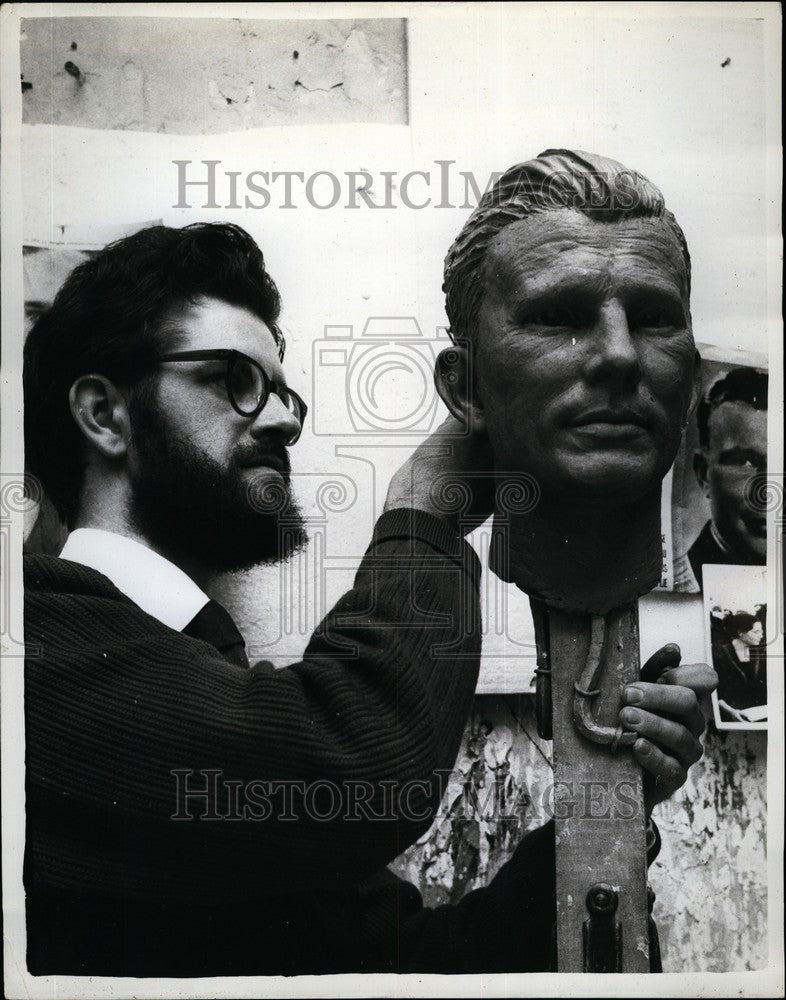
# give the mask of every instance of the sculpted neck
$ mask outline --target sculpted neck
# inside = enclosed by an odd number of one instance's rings
[[[526,593],[554,607],[573,612],[600,614],[632,602],[655,586],[661,575],[660,486],[635,502],[613,508],[543,495],[535,508],[524,513],[495,511],[489,567],[502,579],[515,584]]]

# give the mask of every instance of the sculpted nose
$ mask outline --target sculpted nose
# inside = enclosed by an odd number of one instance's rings
[[[624,306],[618,300],[604,303],[598,315],[586,367],[587,377],[592,381],[610,382],[631,386],[637,384],[641,376],[640,360],[637,347],[631,335],[626,312]]]

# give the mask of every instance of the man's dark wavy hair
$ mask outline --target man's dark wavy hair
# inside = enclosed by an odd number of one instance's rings
[[[714,383],[699,403],[697,414],[697,422],[700,446],[704,449],[709,448],[710,440],[709,419],[711,414],[718,406],[728,402],[744,402],[758,410],[766,411],[768,407],[768,374],[745,366],[732,370],[725,376]]]
[[[40,316],[27,337],[24,350],[24,389],[26,466],[40,480],[63,520],[71,527],[78,510],[84,472],[83,438],[71,414],[68,399],[71,386],[81,374],[99,373],[132,392],[150,359],[161,350],[159,330],[172,309],[206,295],[250,310],[271,328],[283,359],[285,343],[277,322],[281,305],[278,290],[265,268],[264,256],[254,241],[240,226],[218,223],[198,223],[180,229],[157,225],[112,243],[73,270],[59,290],[50,308]]]

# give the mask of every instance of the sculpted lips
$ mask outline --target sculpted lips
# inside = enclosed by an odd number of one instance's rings
[[[621,406],[619,407],[601,407],[583,411],[568,420],[568,427],[580,433],[597,437],[614,439],[622,437],[637,436],[650,428],[650,422],[637,408]]]

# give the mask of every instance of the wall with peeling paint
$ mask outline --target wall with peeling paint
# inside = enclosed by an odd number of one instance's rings
[[[199,134],[279,124],[306,124],[314,122],[357,122],[403,123],[407,120],[404,23],[403,19],[258,21],[237,19],[89,18],[25,19],[21,49],[21,66],[25,84],[24,121],[96,128],[187,134]]]

